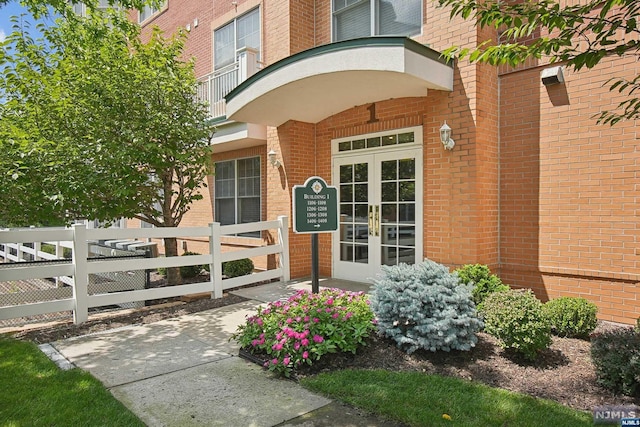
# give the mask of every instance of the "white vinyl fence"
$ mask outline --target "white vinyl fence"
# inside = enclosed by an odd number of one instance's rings
[[[87,229],[85,225],[76,225],[67,229],[33,229],[13,231],[0,231],[0,256],[15,261],[21,259],[10,251],[11,246],[16,252],[30,253],[33,258],[50,259],[56,257],[39,251],[42,242],[70,242],[70,244],[58,243],[58,247],[69,245],[72,249],[72,260],[67,263],[42,265],[35,263],[16,262],[0,270],[0,282],[38,280],[55,277],[72,277],[71,285],[72,293],[70,297],[47,301],[0,307],[0,320],[73,310],[74,323],[82,323],[88,319],[89,308],[208,292],[215,298],[223,297],[223,290],[274,279],[289,281],[288,218],[282,215],[278,220],[244,224],[221,226],[218,222],[206,227],[120,229],[113,228],[101,229]],[[157,288],[105,293],[89,293],[89,276],[107,273],[175,267],[204,264],[210,265],[210,280],[206,282]],[[109,260],[89,259],[89,244],[96,241],[122,239],[160,239],[167,237],[183,238],[188,237],[209,238],[210,254],[173,257],[145,258]],[[278,255],[279,264],[277,268],[247,275],[223,280],[222,262],[269,255]],[[277,236],[274,244],[226,252],[222,251],[221,236],[232,235],[274,229]]]

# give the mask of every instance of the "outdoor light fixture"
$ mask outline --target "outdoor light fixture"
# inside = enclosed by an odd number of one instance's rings
[[[452,150],[455,145],[455,141],[451,139],[451,128],[447,125],[446,120],[442,126],[441,125],[440,132],[440,138],[443,145],[446,150]]]
[[[557,66],[550,68],[544,69],[541,74],[541,78],[543,85],[547,86],[562,83],[564,83],[563,66]]]
[[[267,154],[269,162],[273,167],[278,168],[282,165],[281,164],[279,160],[277,158],[277,154],[272,148]]]

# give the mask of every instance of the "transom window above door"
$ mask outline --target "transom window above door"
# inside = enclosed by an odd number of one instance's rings
[[[338,41],[378,35],[411,36],[421,33],[422,17],[422,0],[332,0],[333,26],[333,40]]]

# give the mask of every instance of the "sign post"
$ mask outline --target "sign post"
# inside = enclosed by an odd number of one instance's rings
[[[311,234],[312,270],[312,293],[319,293],[319,277],[318,233],[336,231],[338,227],[338,213],[337,188],[330,186],[320,177],[312,176],[307,179],[304,185],[297,185],[293,187],[293,218],[294,232]]]

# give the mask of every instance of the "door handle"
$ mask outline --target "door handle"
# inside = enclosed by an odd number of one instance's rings
[[[375,235],[374,226],[374,211],[375,207],[373,205],[369,205],[368,210],[368,223],[369,233],[370,237]]]
[[[378,206],[374,206],[374,230],[375,236],[379,236],[380,234],[380,207]]]

